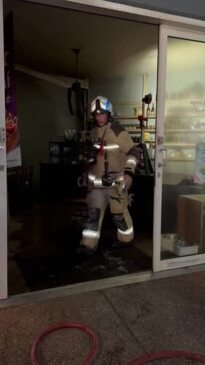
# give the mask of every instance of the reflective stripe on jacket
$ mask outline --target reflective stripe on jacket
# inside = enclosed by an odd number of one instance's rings
[[[90,172],[92,174],[97,178],[101,178],[104,173],[104,162],[105,158],[104,154],[106,150],[106,156],[108,163],[110,173],[120,173],[125,172],[129,174],[134,174],[137,163],[137,146],[132,140],[128,132],[118,123],[119,122],[114,121],[109,123],[102,127],[96,127],[92,129],[91,133],[91,137],[94,142],[94,146],[97,151],[97,163],[91,167]]]

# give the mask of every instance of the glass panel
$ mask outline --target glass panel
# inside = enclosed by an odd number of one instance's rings
[[[164,135],[164,145],[167,150],[164,157],[162,200],[162,220],[161,243],[161,259],[183,256],[201,253],[205,253],[205,45],[204,43],[169,37],[168,41],[167,64],[166,97],[165,112]]]

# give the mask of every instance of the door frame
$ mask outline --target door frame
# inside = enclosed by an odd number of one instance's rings
[[[162,204],[162,192],[163,184],[162,180],[163,172],[163,154],[164,148],[163,144],[164,136],[165,100],[166,88],[167,58],[167,49],[168,37],[173,37],[195,41],[200,41],[205,43],[205,32],[187,29],[183,29],[171,26],[164,25],[160,25],[159,30],[159,40],[158,63],[157,97],[157,117],[156,140],[155,173],[154,211],[153,234],[153,272],[171,269],[185,267],[193,265],[205,264],[205,254],[200,254],[161,260],[161,226]]]
[[[119,2],[115,2],[104,0],[39,0],[22,0],[25,2],[31,3],[35,3],[74,10],[80,11],[103,15],[111,17],[115,17],[127,20],[131,20],[148,23],[159,25],[162,24],[167,24],[182,27],[190,27],[190,29],[205,29],[205,24],[203,20],[177,15],[172,14],[144,8],[133,5],[128,5],[125,3]]]
[[[7,256],[7,181],[6,158],[6,144],[5,121],[5,98],[4,75],[4,48],[3,25],[3,0],[0,0],[0,299],[6,299],[8,294],[7,273],[8,269]]]
[[[65,8],[72,10],[81,11],[115,17],[127,20],[137,21],[149,23],[157,25],[164,24],[160,26],[160,40],[159,66],[161,71],[165,66],[164,53],[162,47],[164,40],[162,30],[165,30],[164,25],[168,24],[173,26],[177,26],[183,30],[185,27],[189,28],[189,32],[194,33],[196,29],[201,31],[205,31],[205,23],[201,20],[150,10],[118,3],[113,3],[109,1],[99,0],[94,1],[92,0],[24,0],[25,3],[39,3],[39,4]],[[0,165],[4,165],[4,170],[0,172],[0,300],[6,298],[8,294],[8,285],[7,272],[8,268],[7,259],[7,191],[6,156],[5,141],[0,143],[1,152],[0,153]],[[160,256],[159,251],[160,247],[160,243],[159,239],[160,235],[161,223],[159,220],[161,209],[161,197],[162,187],[160,187],[160,177],[158,180],[156,171],[155,179],[156,181],[154,201],[154,219],[153,223],[154,229],[154,238],[153,271],[157,271],[164,270],[163,266],[165,263],[160,262]],[[4,60],[3,37],[3,0],[0,0],[0,132],[2,127],[4,129],[5,113],[4,80]],[[158,71],[157,124],[157,135],[160,136],[163,131],[163,94],[160,86],[163,81],[163,75]],[[172,268],[186,265],[182,265],[178,259],[176,265],[172,262]],[[159,153],[156,153],[156,165],[159,163],[161,158]],[[201,263],[198,255],[197,261],[194,265]],[[123,276],[123,280],[127,283],[130,281]],[[138,274],[136,274],[136,281],[137,283]],[[193,265],[193,259],[192,261],[189,265]],[[204,261],[204,254],[202,260]]]

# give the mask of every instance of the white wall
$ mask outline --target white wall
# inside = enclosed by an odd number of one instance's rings
[[[92,99],[97,95],[101,95],[106,96],[112,101],[114,109],[114,114],[118,116],[134,116],[134,106],[140,103],[144,95],[151,92],[153,97],[153,102],[156,102],[156,91],[157,71],[157,67],[154,73],[146,74],[139,74],[133,75],[133,77],[125,75],[121,77],[112,79],[108,78],[97,78],[90,81],[90,98]],[[144,83],[144,76],[146,79],[146,88],[143,87]]]
[[[76,128],[76,121],[75,117],[71,116],[68,110],[66,95],[66,90],[62,88],[17,71],[17,112],[19,117],[22,158],[23,165],[31,165],[35,167],[36,177],[38,177],[39,161],[48,162],[48,155],[49,139],[56,139],[58,135],[63,135],[64,131],[69,129]]]

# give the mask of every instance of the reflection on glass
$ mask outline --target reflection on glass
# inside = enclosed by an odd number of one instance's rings
[[[164,130],[165,148],[167,148],[166,161],[166,165],[163,171],[162,218],[161,255],[161,259],[191,255],[205,252],[205,43],[196,42],[174,38],[169,38],[168,43],[165,118]]]

